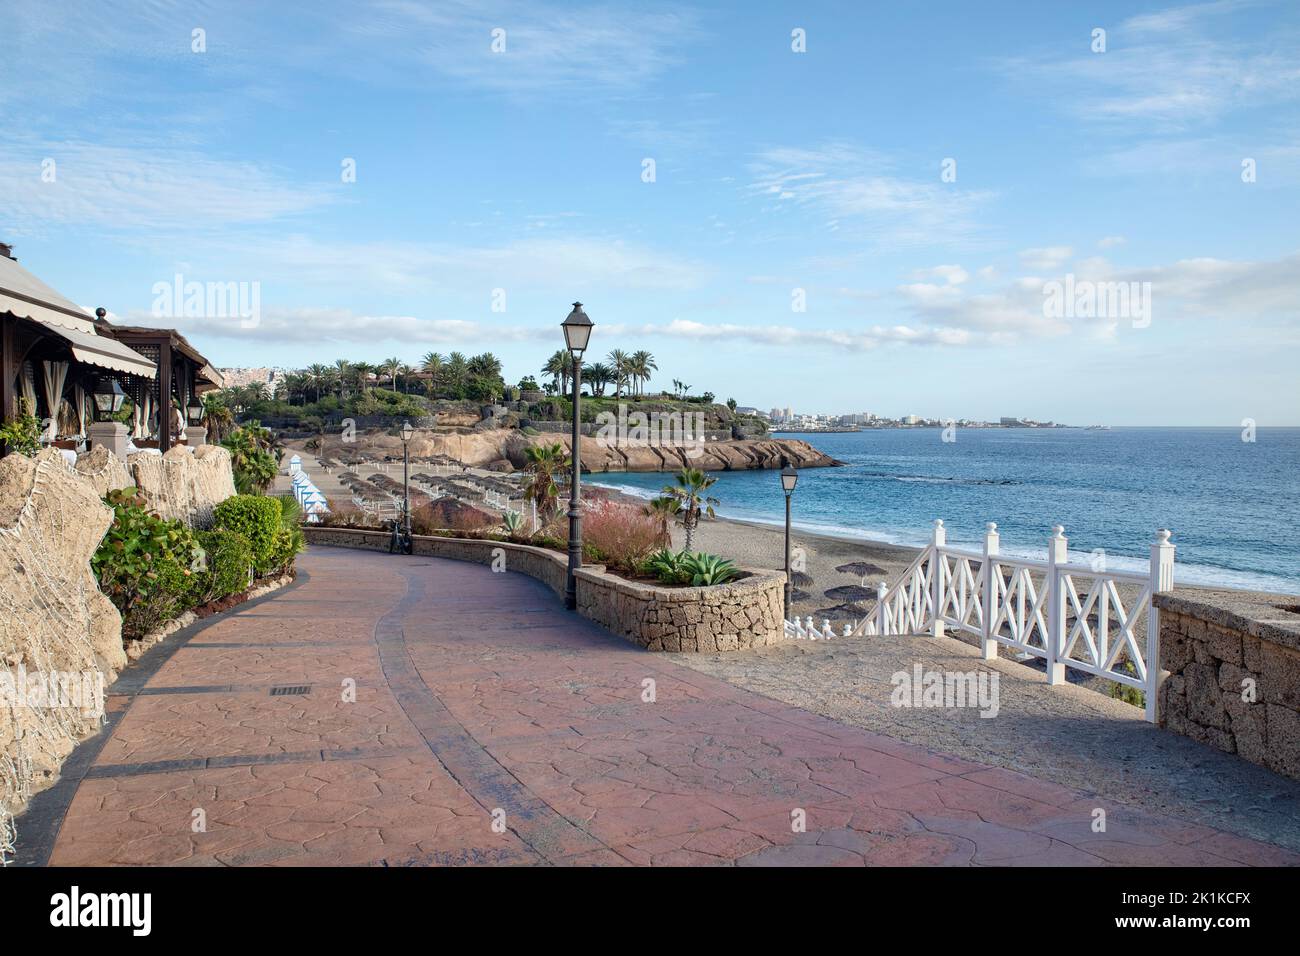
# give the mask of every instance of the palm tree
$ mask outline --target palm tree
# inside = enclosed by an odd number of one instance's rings
[[[334,370],[335,382],[337,383],[339,391],[339,397],[341,401],[346,398],[348,384],[353,380],[353,375],[351,363],[345,359],[340,359],[335,361]]]
[[[561,472],[568,467],[568,460],[561,443],[557,442],[552,444],[532,445],[525,450],[526,461],[524,470],[531,476],[525,486],[526,498],[536,503],[539,512],[548,515],[558,507],[559,489],[555,479],[557,472]]]
[[[614,373],[612,368],[604,363],[597,362],[586,368],[586,376],[593,389],[593,395],[599,397],[603,396],[605,386],[614,380]]]
[[[718,499],[703,494],[717,481],[716,477],[707,475],[703,470],[689,467],[684,469],[677,475],[678,485],[664,486],[663,495],[678,501],[682,515],[681,520],[686,534],[685,551],[692,552],[694,532],[703,514],[711,518],[715,517],[714,506],[719,504]]]
[[[321,396],[321,388],[330,380],[331,370],[326,366],[320,363],[316,363],[309,366],[306,372],[315,391],[315,398],[318,403]]]
[[[454,391],[454,397],[460,397],[468,376],[468,361],[462,352],[454,351],[447,356],[446,363],[446,384],[448,388]]]
[[[629,355],[622,350],[616,349],[608,354],[607,359],[614,372],[614,382],[616,390],[615,400],[622,398],[622,388],[627,383],[629,364]]]
[[[225,396],[220,392],[207,392],[202,395],[203,415],[203,423],[207,431],[207,444],[218,444],[234,425],[234,417],[230,409],[225,402]]]
[[[502,365],[500,359],[491,353],[485,352],[470,359],[467,367],[470,375],[486,379],[493,382],[501,379]]]
[[[652,500],[642,507],[642,513],[656,519],[659,523],[659,539],[656,543],[662,547],[671,547],[671,524],[681,510],[681,502],[673,497],[662,496]]]
[[[371,375],[377,372],[376,366],[370,364],[365,362],[357,362],[350,365],[350,372],[355,383],[360,393],[364,396],[368,390]]]
[[[652,371],[656,371],[658,367],[652,354],[644,350],[639,350],[630,357],[631,371],[634,378],[642,383],[641,394],[644,394],[644,383],[650,379]]]
[[[408,380],[415,370],[412,366],[402,361],[396,371],[395,384],[395,388],[400,390],[400,385]]]
[[[541,370],[542,374],[550,376],[555,383],[560,394],[568,394],[568,384],[572,371],[572,355],[566,350],[557,350],[549,358]]]
[[[377,367],[376,370],[381,377],[387,375],[390,380],[390,387],[395,389],[397,372],[403,363],[399,357],[392,357],[382,361]]]
[[[429,397],[433,397],[439,385],[444,369],[444,362],[442,356],[431,350],[422,357],[420,369],[430,375],[426,390]]]

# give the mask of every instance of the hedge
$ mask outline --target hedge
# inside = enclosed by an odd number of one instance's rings
[[[232,531],[244,536],[251,545],[254,570],[260,577],[277,567],[278,551],[283,549],[283,541],[277,541],[277,534],[282,528],[283,512],[279,501],[275,498],[257,495],[235,495],[218,504],[214,511],[213,529]]]

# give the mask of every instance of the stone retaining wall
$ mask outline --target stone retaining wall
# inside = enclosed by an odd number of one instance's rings
[[[1296,779],[1300,779],[1300,615],[1293,610],[1300,602],[1300,597],[1244,592],[1192,591],[1156,596],[1155,603],[1160,610],[1161,668],[1170,674],[1160,686],[1158,717],[1161,726]]]
[[[667,588],[644,582],[631,581],[605,571],[601,565],[583,567],[576,575],[577,612],[629,641],[651,651],[711,652],[747,649],[785,640],[782,615],[784,578],[782,571],[744,570],[745,578],[709,588]],[[567,556],[548,549],[499,541],[414,535],[413,553],[502,567],[540,580],[561,597],[565,591]],[[305,526],[307,543],[387,551],[390,535],[386,532],[355,529]]]

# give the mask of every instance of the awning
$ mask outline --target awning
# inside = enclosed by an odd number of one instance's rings
[[[91,317],[73,303],[42,282],[11,259],[0,255],[0,313],[10,313],[43,326],[69,343],[73,355],[78,361],[115,371],[124,372],[153,379],[157,373],[154,362],[113,339],[97,334]]]

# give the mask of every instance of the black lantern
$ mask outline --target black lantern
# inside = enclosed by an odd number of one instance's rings
[[[401,426],[400,433],[401,438],[404,443],[410,441],[413,435],[414,430],[409,421],[404,421],[403,425]]]
[[[785,493],[789,495],[794,491],[797,484],[798,477],[797,472],[793,467],[788,464],[781,469],[780,476],[782,486]]]
[[[121,387],[116,378],[109,376],[101,376],[97,381],[92,394],[95,407],[97,420],[103,422],[111,420],[113,416],[121,410],[127,396]]]
[[[196,425],[200,423],[203,417],[204,411],[204,407],[202,402],[197,394],[191,397],[186,407],[186,412],[189,423]]]
[[[583,310],[581,302],[574,302],[572,310],[562,324],[567,347],[574,357],[580,357],[587,347],[593,324],[589,318]]]

